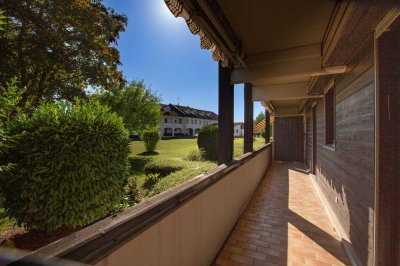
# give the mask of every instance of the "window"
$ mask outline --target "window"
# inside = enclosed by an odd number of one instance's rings
[[[331,87],[325,94],[325,144],[328,145],[334,145],[335,143],[335,92],[334,87]]]
[[[164,123],[168,123],[168,119],[164,119]]]

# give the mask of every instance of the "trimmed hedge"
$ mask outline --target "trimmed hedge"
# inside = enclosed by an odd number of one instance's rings
[[[35,111],[30,118],[22,116],[7,128],[8,133],[14,136],[14,142],[8,143],[8,148],[1,154],[0,163],[11,163],[16,164],[14,168],[2,174],[0,178],[0,190],[4,197],[4,205],[7,215],[16,219],[18,225],[24,225],[27,229],[36,228],[52,231],[64,226],[75,228],[84,226],[104,217],[112,211],[117,204],[121,202],[127,180],[128,171],[129,139],[122,120],[115,113],[110,113],[108,108],[93,102],[85,103],[78,103],[74,105],[68,104],[45,104]]]
[[[200,129],[198,137],[197,142],[199,149],[203,150],[204,152],[205,157],[207,160],[216,161],[217,159],[217,154],[218,132],[218,127],[214,125],[209,125]]]
[[[179,171],[173,173],[161,179],[157,182],[149,193],[149,196],[153,196],[183,183],[197,176],[208,172],[216,167],[215,163],[207,162],[199,162],[195,163],[192,163],[185,168]]]
[[[155,151],[157,145],[160,139],[160,136],[158,131],[149,131],[147,130],[142,132],[142,140],[143,140],[145,145],[146,151],[151,152]]]
[[[146,165],[144,169],[144,171],[146,175],[155,174],[159,174],[160,177],[164,177],[172,173],[183,169],[184,167],[184,163],[177,160],[154,160]]]

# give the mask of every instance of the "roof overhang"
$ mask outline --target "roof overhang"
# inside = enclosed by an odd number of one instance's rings
[[[346,49],[337,50],[342,46],[337,44],[343,41],[342,33],[349,23],[356,23],[359,12],[361,15],[366,6],[362,1],[332,0],[312,0],[308,1],[288,0],[277,1],[255,0],[251,1],[213,0],[164,0],[175,16],[184,17],[192,33],[200,35],[202,48],[206,48],[212,51],[214,60],[220,61],[223,66],[232,68],[231,83],[251,83],[253,87],[253,100],[265,102],[267,107],[273,112],[292,113],[300,111],[305,99],[321,97],[322,92],[313,90],[320,80],[329,81],[331,76],[335,77],[349,71]],[[365,31],[369,30],[366,26]]]

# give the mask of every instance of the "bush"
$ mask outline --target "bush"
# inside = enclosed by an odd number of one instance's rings
[[[266,131],[264,127],[262,130],[261,128],[261,137],[265,139],[266,137]]]
[[[155,151],[158,141],[159,143],[160,137],[158,131],[149,131],[147,130],[142,133],[142,140],[144,141],[145,145],[146,151],[151,152]]]
[[[155,184],[156,184],[161,177],[160,178],[160,174],[156,174],[150,173],[150,174],[146,176],[145,181],[143,185],[144,188],[149,189],[153,188]]]
[[[214,161],[218,160],[217,159],[217,150],[218,134],[218,130],[217,126],[213,125],[209,125],[204,127],[200,130],[198,137],[197,142],[199,149],[204,150],[204,154],[206,159]]]
[[[126,184],[125,195],[125,199],[129,205],[129,206],[134,205],[134,204],[139,202],[139,198],[137,184],[137,179],[136,177],[132,177],[128,182],[127,186]]]
[[[148,196],[153,196],[183,183],[197,176],[208,172],[216,167],[215,163],[207,162],[203,162],[199,163],[192,163],[190,167],[181,170],[173,173],[159,180],[154,186],[150,192]]]
[[[146,175],[155,174],[159,174],[161,178],[162,177],[166,176],[172,173],[183,169],[184,167],[184,163],[177,160],[154,160],[146,165],[144,169],[144,171]]]
[[[204,151],[200,149],[198,149],[190,151],[186,157],[186,160],[193,161],[204,161]]]
[[[24,225],[27,229],[36,228],[52,231],[64,226],[75,228],[86,225],[106,216],[122,199],[128,172],[129,138],[121,119],[107,108],[93,102],[87,103],[78,103],[74,105],[68,104],[44,104],[35,111],[30,118],[23,115],[7,127],[7,132],[15,137],[1,155],[0,164],[12,162],[15,166],[0,176],[0,190],[5,199],[4,206],[8,215],[15,218],[18,225]]]

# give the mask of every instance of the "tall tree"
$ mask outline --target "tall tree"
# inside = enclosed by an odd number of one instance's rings
[[[160,123],[161,115],[160,97],[156,95],[156,93],[146,86],[143,81],[132,81],[125,86],[119,87],[114,86],[110,88],[98,90],[91,97],[101,103],[110,107],[112,111],[113,111],[123,118],[126,128],[130,131],[141,132],[144,130],[158,128]]]
[[[260,112],[256,117],[254,121],[254,123],[255,125],[259,123],[265,119],[265,114],[264,112]]]
[[[43,100],[63,99],[70,100],[77,96],[84,96],[86,87],[107,87],[124,81],[122,74],[118,69],[120,62],[119,52],[115,47],[120,34],[125,28],[127,24],[126,16],[118,14],[103,5],[102,0],[1,0],[0,9],[4,10],[7,17],[6,28],[5,32],[0,33],[0,84],[4,84],[15,77],[19,80],[21,88],[27,87],[19,104],[23,106],[28,99],[36,106]]]

